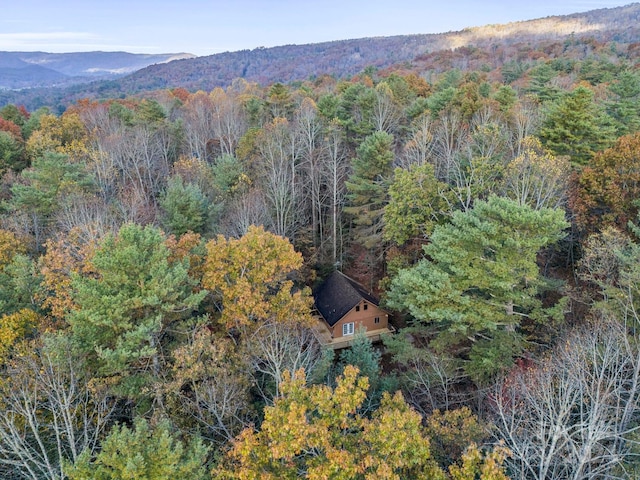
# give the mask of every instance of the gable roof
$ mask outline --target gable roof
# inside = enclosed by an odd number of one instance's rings
[[[334,271],[322,284],[316,291],[314,295],[315,304],[316,308],[330,326],[334,325],[362,300],[365,300],[377,306],[379,301],[365,289],[367,288],[338,271]]]

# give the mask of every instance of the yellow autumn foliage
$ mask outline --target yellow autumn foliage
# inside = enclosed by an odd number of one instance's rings
[[[249,327],[257,321],[269,319],[281,324],[294,323],[310,324],[312,320],[310,313],[312,298],[308,289],[293,291],[293,283],[287,276],[302,267],[303,261],[301,254],[295,251],[290,242],[285,238],[265,231],[263,227],[251,226],[243,237],[236,239],[227,239],[221,235],[207,243],[207,255],[204,267],[203,286],[214,294],[221,311],[220,322],[228,328],[237,327]]]
[[[8,358],[13,348],[19,341],[23,339],[30,329],[37,325],[39,318],[38,314],[29,309],[23,309],[14,313],[3,315],[0,319],[0,364],[4,364]]]

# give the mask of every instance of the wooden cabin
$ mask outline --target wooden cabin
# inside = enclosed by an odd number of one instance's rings
[[[380,335],[394,330],[389,324],[389,314],[379,306],[379,301],[364,286],[340,272],[335,271],[326,279],[314,293],[314,305],[321,324],[318,329],[320,341],[324,344],[336,349],[348,346],[356,332],[363,328],[365,333],[373,342],[380,339]]]

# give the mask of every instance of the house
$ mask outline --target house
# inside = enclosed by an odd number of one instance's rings
[[[373,341],[379,340],[381,334],[393,331],[393,327],[389,325],[389,316],[387,312],[380,308],[378,300],[362,285],[338,271],[334,271],[314,293],[314,305],[319,318],[319,325],[317,329],[321,343],[336,349],[348,346],[354,335],[360,329],[364,329],[366,335]]]

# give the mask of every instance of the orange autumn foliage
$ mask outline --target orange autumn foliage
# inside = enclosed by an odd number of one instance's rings
[[[602,152],[597,153],[591,162],[574,180],[574,187],[572,193],[571,204],[579,226],[590,232],[596,231],[606,226],[617,226],[625,230],[627,222],[636,216],[638,208],[634,201],[640,197],[640,133],[620,137],[614,146]]]
[[[59,322],[63,322],[65,317],[70,311],[75,310],[76,306],[72,299],[71,291],[72,273],[91,274],[94,270],[89,260],[96,247],[95,243],[83,244],[73,230],[68,236],[55,240],[48,240],[45,245],[47,251],[40,259],[39,263],[40,271],[43,277],[43,285],[47,293],[40,299],[44,308],[48,309],[53,319]]]
[[[204,274],[204,244],[201,235],[193,232],[188,232],[178,237],[172,235],[166,238],[165,244],[170,251],[169,263],[180,262],[186,258],[189,260],[189,276],[199,282],[202,278]]]
[[[6,120],[0,117],[0,131],[4,131],[9,133],[17,140],[21,142],[24,141],[20,127],[13,122],[8,120]]]

